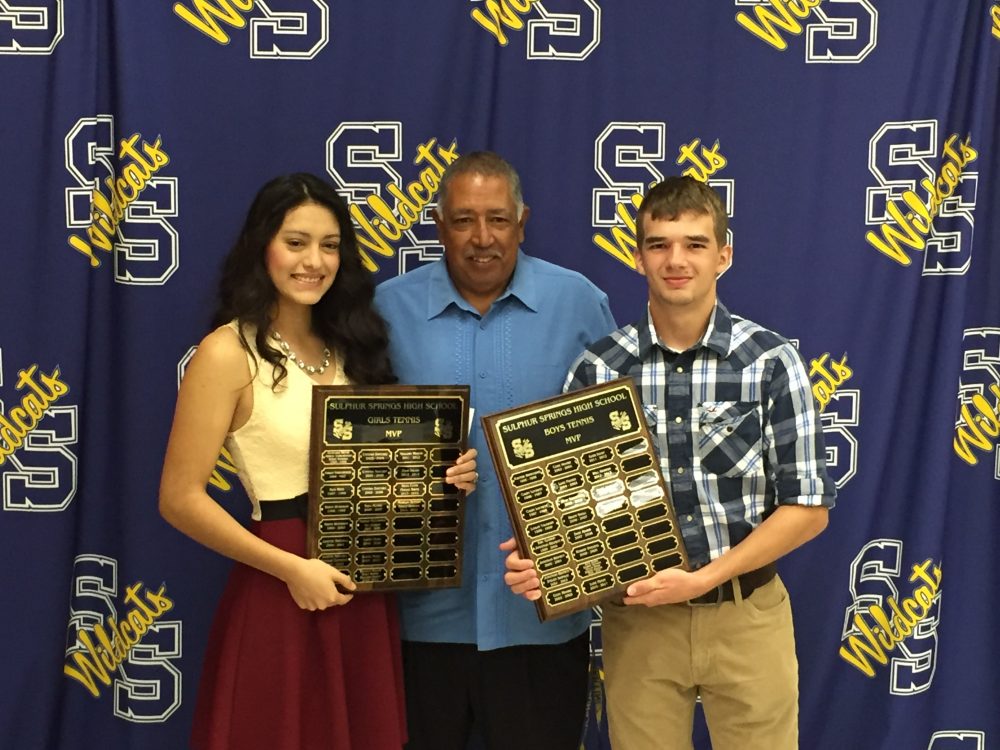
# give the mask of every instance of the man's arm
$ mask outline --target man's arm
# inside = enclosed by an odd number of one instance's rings
[[[649,606],[685,601],[699,596],[728,580],[771,563],[815,537],[827,527],[829,507],[834,505],[835,487],[826,470],[822,428],[805,365],[797,351],[790,344],[779,353],[774,371],[768,385],[764,431],[765,457],[769,482],[773,481],[778,507],[744,539],[711,562],[694,572],[675,569],[661,571],[650,578],[630,585],[624,603]]]
[[[651,606],[681,602],[698,597],[728,580],[771,563],[815,537],[826,527],[828,520],[828,508],[821,506],[784,505],[778,508],[741,542],[708,564],[694,572],[672,569],[661,571],[650,578],[635,583],[628,587],[624,603]],[[525,581],[517,580],[522,586]]]

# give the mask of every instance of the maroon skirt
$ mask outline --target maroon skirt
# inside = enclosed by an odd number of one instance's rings
[[[283,581],[238,562],[232,571],[213,622],[202,671],[192,733],[192,748],[203,750],[398,750],[405,743],[406,735],[399,629],[394,599],[381,594],[359,593],[347,604],[316,612],[299,609]],[[305,551],[305,525],[298,517],[284,520],[253,522],[251,531],[274,546],[302,555]]]

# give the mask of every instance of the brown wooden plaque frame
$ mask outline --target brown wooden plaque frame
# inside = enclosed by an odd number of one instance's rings
[[[667,568],[689,568],[686,550],[633,380],[627,377],[482,417],[482,424],[521,555],[534,561],[541,583],[542,597],[535,602],[539,618],[544,621],[577,612],[623,593],[629,584]]]
[[[360,591],[431,589],[460,586],[465,492],[443,481],[445,471],[466,448],[469,425],[469,386],[332,386],[318,385],[313,388],[311,423],[307,549],[310,556],[320,558],[349,575]]]

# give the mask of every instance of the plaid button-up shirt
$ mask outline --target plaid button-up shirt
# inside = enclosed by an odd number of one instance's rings
[[[636,382],[693,569],[703,566],[741,541],[779,505],[834,506],[836,488],[826,469],[822,429],[806,367],[797,349],[788,340],[752,322],[731,314],[718,302],[702,340],[684,352],[672,352],[660,341],[648,312],[643,322],[626,326],[595,343],[574,362],[563,390],[568,391],[630,375]]]

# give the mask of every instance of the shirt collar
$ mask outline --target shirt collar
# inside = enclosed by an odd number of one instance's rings
[[[732,319],[730,313],[722,303],[717,301],[704,334],[700,340],[689,349],[694,350],[705,347],[724,357],[729,356],[732,343]],[[639,326],[638,337],[639,357],[645,359],[650,350],[656,345],[666,350],[670,350],[660,339],[657,333],[647,304],[645,324]]]
[[[479,315],[478,311],[467,301],[459,293],[448,273],[446,261],[443,257],[433,264],[429,274],[427,308],[427,319],[431,319],[439,315],[452,305],[458,308]],[[518,248],[514,273],[507,287],[497,300],[498,302],[508,297],[514,297],[530,310],[536,312],[539,305],[539,296],[536,272],[531,260]]]

